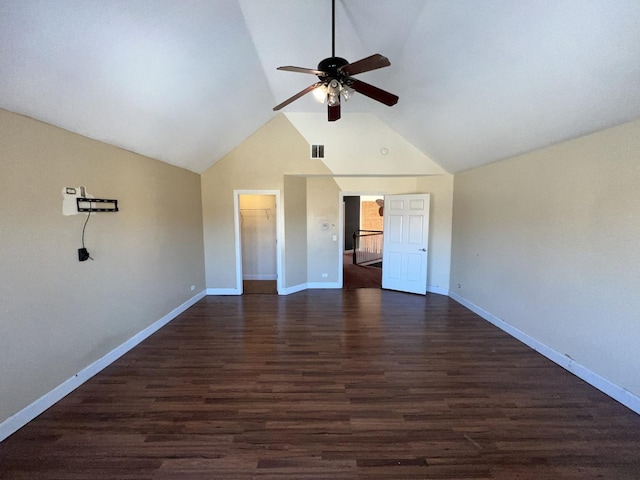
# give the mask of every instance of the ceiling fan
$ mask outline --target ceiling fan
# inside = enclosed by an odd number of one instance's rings
[[[311,85],[273,108],[274,112],[279,110],[308,93],[320,88],[326,97],[328,108],[328,121],[335,121],[340,119],[340,105],[341,97],[347,100],[355,91],[386,105],[393,106],[398,102],[399,97],[376,87],[356,79],[351,76],[385,67],[390,65],[388,58],[380,54],[375,54],[352,63],[343,58],[335,56],[335,0],[332,0],[332,56],[321,61],[316,69],[312,69],[292,66],[286,66],[278,67],[279,70],[317,75],[319,81]]]

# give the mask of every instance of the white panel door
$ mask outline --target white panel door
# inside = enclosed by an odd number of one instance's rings
[[[409,194],[405,195],[386,195],[384,203],[383,267],[382,276],[382,288],[420,294],[426,294],[430,196],[429,194]]]

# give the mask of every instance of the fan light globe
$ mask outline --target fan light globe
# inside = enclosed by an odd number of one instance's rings
[[[353,96],[355,92],[354,90],[344,84],[342,85],[341,94],[345,100],[347,100]]]
[[[341,84],[336,79],[332,79],[329,83],[327,87],[328,92],[327,101],[329,106],[335,106],[340,104],[340,100]]]
[[[324,103],[326,99],[327,95],[326,87],[324,86],[320,86],[322,87],[315,88],[313,91],[313,95],[316,100],[320,103]]]

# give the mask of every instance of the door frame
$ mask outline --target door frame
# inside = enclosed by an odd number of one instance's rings
[[[234,190],[234,227],[236,267],[236,289],[239,295],[243,293],[242,245],[240,215],[240,195],[271,195],[275,196],[276,224],[276,273],[277,291],[280,296],[283,287],[282,264],[284,241],[283,243],[284,234],[281,209],[280,190]]]

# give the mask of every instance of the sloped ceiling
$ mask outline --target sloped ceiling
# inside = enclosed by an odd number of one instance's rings
[[[277,71],[279,65],[313,67],[331,53],[331,0],[0,0],[0,107],[197,172],[202,172],[275,115],[271,107],[316,81],[314,76]],[[378,52],[390,58],[392,67],[364,74],[359,78],[401,96],[392,109],[357,95],[343,106],[343,116],[370,112],[446,170],[453,173],[640,118],[640,1],[630,0],[337,0],[336,54],[353,61]],[[285,111],[313,115],[325,109],[309,95],[288,106]]]

